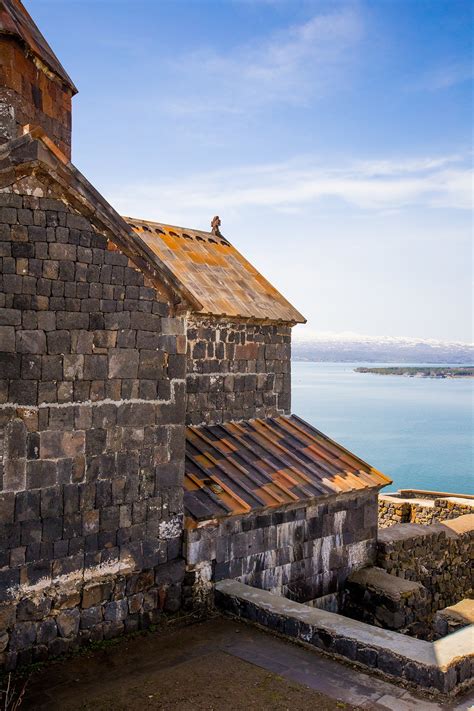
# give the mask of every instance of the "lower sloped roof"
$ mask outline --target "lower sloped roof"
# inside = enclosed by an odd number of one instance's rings
[[[188,426],[186,435],[185,490],[184,499],[186,514],[197,521],[249,512],[258,509],[281,506],[303,500],[378,487],[391,483],[390,479],[295,415],[233,422],[216,425]]]

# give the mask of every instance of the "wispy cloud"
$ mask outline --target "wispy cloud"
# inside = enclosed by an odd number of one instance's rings
[[[472,62],[467,61],[463,62],[455,61],[436,68],[422,76],[414,88],[434,91],[447,89],[467,81],[471,81],[474,76],[474,68]]]
[[[362,35],[362,21],[359,13],[355,9],[342,7],[334,12],[316,15],[304,23],[291,26],[263,37],[255,37],[252,42],[220,52],[214,49],[201,49],[185,55],[174,66],[178,92],[176,98],[169,98],[164,104],[164,109],[177,114],[208,112],[238,113],[275,104],[301,105],[318,93],[326,91],[334,83],[335,75],[348,65],[352,52]],[[186,99],[182,100],[184,86]]]
[[[297,160],[276,164],[261,164],[223,171],[192,175],[175,182],[165,179],[154,184],[147,183],[121,186],[110,196],[113,203],[122,213],[168,221],[192,221],[195,225],[216,211],[229,213],[254,208],[290,212],[301,212],[315,206],[321,207],[339,201],[360,210],[396,210],[415,205],[430,208],[468,209],[472,207],[472,170],[468,162],[457,156],[443,156],[406,160],[353,161],[340,166],[323,166],[313,162]]]

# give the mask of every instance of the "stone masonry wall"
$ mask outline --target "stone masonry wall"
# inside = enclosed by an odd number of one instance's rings
[[[217,423],[227,421],[288,414],[290,410],[291,376],[291,328],[286,325],[261,325],[242,322],[195,317],[188,320],[187,333],[188,342],[187,359],[187,424]]]
[[[474,531],[474,515],[470,514],[444,523],[436,523],[426,526],[415,524],[400,524],[385,529],[379,532],[378,540],[377,565],[392,575],[420,583],[426,588],[428,595],[428,610],[427,614],[430,619],[435,612],[472,595],[473,589]]]
[[[0,378],[0,662],[10,668],[63,652],[80,643],[116,635],[154,622],[163,610],[175,611],[179,606],[184,566],[182,550],[185,384],[184,376],[186,344],[183,321],[173,318],[169,306],[134,266],[86,221],[31,178],[14,186],[14,192],[0,194]]]
[[[384,528],[399,523],[407,523],[428,524],[438,521],[450,520],[466,514],[472,513],[474,509],[474,500],[461,501],[462,497],[435,496],[424,499],[412,499],[388,495],[379,495],[379,527]]]
[[[384,570],[375,566],[371,566],[357,571],[350,575],[347,582],[343,609],[344,615],[382,628],[396,631],[425,639],[430,637],[430,608],[428,591],[421,583],[404,579],[388,573]]]
[[[27,57],[23,49],[17,41],[4,35],[0,35],[0,143],[21,135],[23,125],[32,124],[41,127],[45,132],[67,157],[71,158],[71,107],[72,91],[58,80],[52,79],[53,75],[40,66],[39,60],[35,63],[31,57]]]
[[[276,593],[297,601],[311,603],[316,599],[335,595],[343,588],[346,578],[354,570],[374,563],[377,528],[377,492],[365,492],[360,494],[341,495],[323,502],[309,503],[280,510],[223,519],[217,523],[186,530],[187,573],[185,583],[185,595],[190,603],[203,603],[212,591],[212,582],[234,577],[244,583]]]

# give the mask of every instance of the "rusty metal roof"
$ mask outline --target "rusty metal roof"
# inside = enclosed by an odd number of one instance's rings
[[[20,0],[0,0],[0,34],[5,34],[13,36],[20,40],[26,46],[29,51],[37,57],[72,90],[73,94],[77,94],[77,89],[57,58],[53,51]]]
[[[183,228],[125,217],[139,238],[160,261],[165,264],[175,276],[191,294],[199,305],[194,311],[199,313],[220,316],[237,317],[293,323],[304,323],[305,319],[230,243],[227,239],[207,232]]]
[[[384,486],[391,483],[390,479],[295,415],[264,419],[257,419],[213,425],[187,427],[186,438],[185,482],[184,502],[187,515],[196,522],[214,518],[246,513],[256,509],[280,506],[308,499]]]

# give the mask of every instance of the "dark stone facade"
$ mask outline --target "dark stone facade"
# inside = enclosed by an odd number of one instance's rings
[[[31,179],[0,195],[0,249],[2,273],[0,284],[0,423],[1,427],[0,490],[0,658],[8,668],[65,651],[82,642],[108,637],[155,622],[162,610],[178,610],[184,566],[182,556],[185,389],[185,340],[183,319],[174,318],[169,306],[128,259],[92,227],[87,220],[47,193],[46,187]]]
[[[291,387],[291,329],[290,325],[266,324],[201,317],[194,315],[187,322],[187,424],[207,424],[259,417],[268,417],[290,413]]]
[[[306,502],[279,510],[231,517],[186,531],[186,543],[187,569],[185,589],[188,604],[206,603],[206,596],[212,592],[212,582],[232,578],[249,585],[267,590],[297,601],[334,609],[338,607],[338,595],[351,571],[373,564],[376,552],[377,514],[377,490],[368,492],[345,494],[319,502]]]

